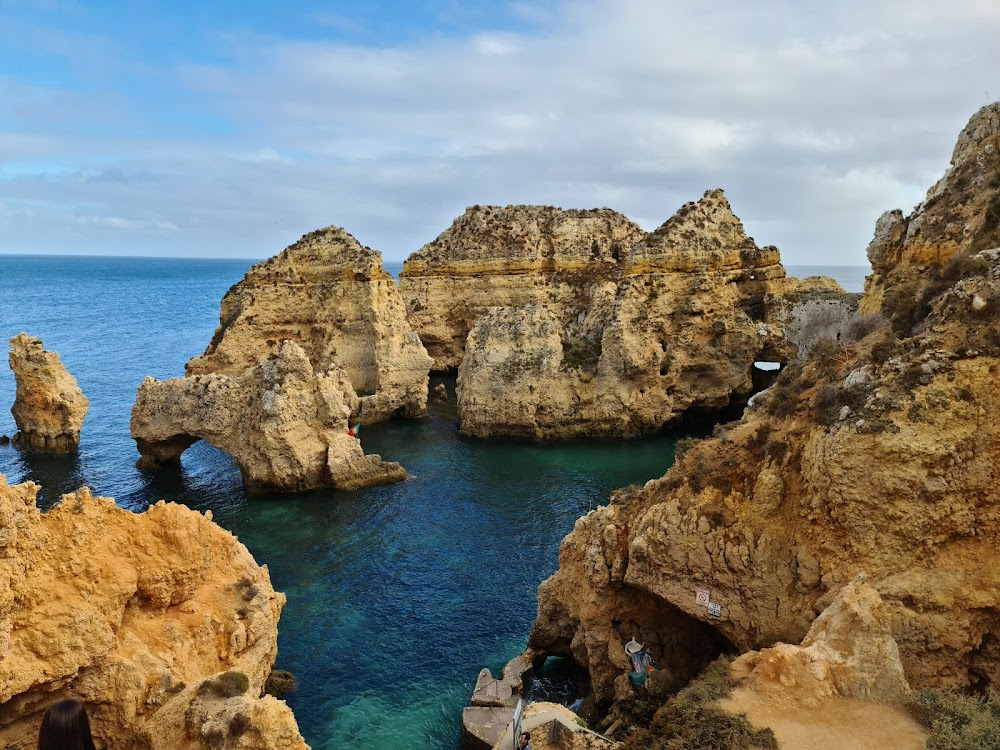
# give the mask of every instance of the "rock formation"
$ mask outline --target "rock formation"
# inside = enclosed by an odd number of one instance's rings
[[[297,491],[322,487],[349,489],[406,478],[406,471],[396,463],[382,461],[379,455],[364,455],[359,440],[348,434],[348,419],[358,398],[346,373],[338,367],[317,375],[302,348],[288,340],[275,353],[239,375],[211,374],[157,381],[147,376],[139,388],[129,427],[141,454],[140,469],[178,460],[183,451],[200,438],[230,453],[239,465],[245,486],[251,491]]]
[[[863,576],[841,589],[834,600],[813,623],[801,645],[778,644],[760,651],[750,651],[733,662],[731,672],[737,682],[759,693],[780,695],[785,700],[793,700],[807,706],[816,706],[828,697],[837,696],[872,702],[898,702],[909,692],[888,612],[877,591],[866,584]]]
[[[98,747],[168,749],[306,750],[292,713],[282,701],[260,694],[277,652],[277,622],[286,598],[272,589],[266,567],[258,567],[244,546],[210,519],[179,505],[160,502],[141,514],[133,514],[84,489],[66,496],[44,516],[35,508],[36,484],[7,485],[0,475],[0,746],[17,750],[34,749],[42,714],[53,702],[73,696],[87,706]]]
[[[454,222],[451,227],[407,259],[400,277],[400,291],[406,303],[408,318],[434,360],[434,371],[454,371],[460,366],[468,334],[479,317],[490,307],[544,304],[554,308],[560,317],[585,317],[592,306],[608,303],[601,286],[615,275],[620,258],[646,234],[634,223],[610,209],[569,210],[540,206],[473,206]]]
[[[885,212],[877,222],[874,237],[868,248],[868,257],[874,272],[867,279],[863,311],[896,313],[902,296],[916,294],[922,280],[921,275],[929,269],[942,268],[956,254],[972,255],[982,250],[1000,247],[1000,103],[994,103],[984,107],[974,115],[959,136],[946,174],[928,192],[925,200],[906,218],[899,209]],[[893,287],[896,296],[887,300],[885,296],[888,286]]]
[[[542,653],[570,655],[590,671],[596,697],[605,705],[629,690],[623,646],[632,636],[650,646],[654,657],[684,678],[721,650],[746,651],[777,641],[797,644],[842,588],[863,571],[884,602],[906,680],[913,686],[992,688],[1000,684],[1000,574],[996,551],[1000,536],[1000,490],[994,461],[1000,450],[1000,394],[995,385],[1000,366],[1000,248],[961,254],[961,262],[933,260],[919,244],[903,247],[895,266],[878,268],[861,307],[884,310],[894,320],[853,339],[816,346],[809,361],[792,363],[738,422],[720,428],[712,438],[679,448],[675,466],[662,478],[612,496],[612,503],[581,518],[560,549],[560,569],[540,587],[538,617],[528,644]],[[980,215],[982,196],[973,192],[950,193],[935,187],[930,197],[968,218],[962,236],[970,250],[993,244],[993,225]],[[979,113],[963,134],[964,149],[992,157],[996,131],[976,123],[995,122],[996,104]],[[983,157],[977,171],[962,172],[971,184],[1000,184],[1000,162]],[[898,291],[914,278],[909,271],[925,264],[919,287],[903,296]],[[697,589],[707,590],[716,616],[696,601]],[[906,310],[884,307],[890,299],[909,304]],[[966,143],[970,132],[983,140]]]
[[[759,248],[745,232],[719,189],[688,205],[648,237],[621,216],[608,210],[567,212],[534,207],[472,208],[445,233],[406,261],[401,288],[414,325],[441,369],[461,361],[458,374],[459,425],[464,432],[481,437],[501,435],[535,438],[583,436],[630,436],[657,431],[692,410],[714,412],[751,395],[753,363],[759,359],[786,361],[796,353],[784,336],[784,320],[793,298],[842,291],[832,280],[815,279],[806,284],[787,279],[775,247]],[[464,356],[458,344],[469,331]]]
[[[89,405],[76,380],[66,369],[56,352],[46,351],[39,339],[22,332],[11,339],[9,361],[16,380],[16,396],[12,411],[18,430],[14,437],[14,444],[34,450],[52,452],[71,452],[79,446],[81,428]]]
[[[235,376],[256,365],[260,358],[274,355],[285,340],[294,341],[303,349],[317,373],[334,366],[342,368],[360,399],[355,402],[353,418],[365,424],[396,416],[420,416],[426,413],[428,374],[431,361],[406,319],[405,309],[393,278],[383,270],[379,253],[360,245],[356,239],[339,227],[330,227],[310,233],[271,259],[253,266],[241,281],[228,290],[221,303],[220,325],[204,353],[187,363],[187,376],[218,374]]]

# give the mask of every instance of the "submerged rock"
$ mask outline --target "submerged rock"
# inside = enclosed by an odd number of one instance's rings
[[[589,670],[596,698],[604,705],[630,694],[623,644],[633,637],[650,646],[654,658],[684,679],[719,652],[755,650],[777,641],[799,643],[818,616],[862,570],[883,601],[908,685],[992,689],[1000,684],[1000,571],[995,550],[1000,542],[1000,484],[996,483],[995,457],[1000,451],[999,336],[1000,250],[979,250],[960,264],[930,262],[920,243],[902,246],[894,267],[883,266],[861,305],[881,310],[881,301],[905,295],[922,302],[902,328],[883,319],[858,340],[820,346],[806,362],[792,362],[737,423],[726,425],[715,436],[679,450],[675,466],[662,478],[613,495],[611,504],[584,516],[561,545],[559,570],[539,588],[538,615],[528,645],[542,653],[571,656]],[[973,226],[983,225],[981,196],[955,186],[956,193],[932,191],[932,198],[949,204]],[[1000,185],[1000,163],[983,158],[982,183]],[[910,269],[927,263],[921,284],[914,291]],[[701,588],[713,607],[704,607]]]
[[[17,750],[34,749],[43,713],[55,701],[74,697],[86,705],[98,747],[142,747],[151,750],[211,748],[306,750],[292,713],[284,703],[268,696],[259,697],[277,652],[277,622],[286,598],[273,590],[266,567],[259,567],[235,537],[203,516],[180,505],[160,502],[138,515],[120,508],[109,498],[94,497],[86,488],[66,496],[44,515],[35,506],[37,484],[8,485],[0,475],[0,746]]]
[[[447,352],[436,359],[437,366],[456,360],[455,341],[466,327],[470,330],[458,374],[459,425],[464,432],[481,437],[500,436],[555,438],[578,436],[633,436],[657,431],[691,411],[716,412],[752,394],[754,361],[787,361],[795,356],[796,346],[785,338],[785,322],[796,318],[788,312],[799,300],[818,295],[845,296],[835,281],[818,278],[803,282],[786,278],[776,247],[759,248],[746,234],[720,189],[685,207],[656,231],[645,236],[636,231],[611,233],[608,218],[594,230],[592,212],[582,212],[572,254],[547,236],[509,237],[521,224],[522,206],[499,210],[486,223],[471,221],[490,209],[471,210],[440,238],[407,261],[401,286],[417,330],[428,339],[431,352],[442,341],[441,325],[450,330]],[[480,266],[468,260],[470,245],[482,256],[481,245],[501,241],[490,235],[473,244],[475,233],[472,228],[499,227],[505,240]],[[519,242],[550,249],[550,264],[525,264]],[[444,306],[442,296],[461,301]],[[593,252],[578,251],[593,244]]]
[[[22,332],[11,339],[9,361],[16,380],[16,396],[12,411],[18,430],[13,439],[15,445],[37,451],[63,453],[75,450],[79,446],[81,428],[90,403],[76,381],[61,362],[58,354],[44,349],[41,341]]]
[[[407,474],[400,465],[363,452],[360,441],[348,433],[348,419],[357,400],[347,373],[337,367],[317,374],[301,347],[286,340],[271,359],[262,359],[255,367],[233,376],[222,374],[199,375],[160,381],[147,377],[139,388],[129,428],[140,453],[140,469],[178,460],[185,449],[201,438],[231,454],[239,467],[246,487],[251,491],[296,491],[324,487],[348,489],[403,479]]]

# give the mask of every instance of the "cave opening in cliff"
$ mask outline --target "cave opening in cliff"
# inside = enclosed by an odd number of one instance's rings
[[[629,704],[637,702],[655,708],[695,679],[714,661],[722,655],[734,656],[740,651],[712,620],[692,616],[674,604],[645,590],[625,585],[618,593],[607,613],[612,619],[551,633],[544,643],[533,634],[533,646],[536,650],[535,675],[546,674],[546,681],[539,687],[565,705],[577,704],[579,713],[592,722],[602,719],[612,711],[622,709],[622,700]],[[637,688],[631,680],[630,660],[624,647],[634,640],[649,652],[656,669]],[[558,675],[568,675],[560,685]]]

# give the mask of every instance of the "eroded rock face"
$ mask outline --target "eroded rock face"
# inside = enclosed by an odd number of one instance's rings
[[[96,498],[86,489],[64,496],[59,504],[43,515],[35,508],[36,484],[8,485],[0,475],[0,746],[21,750],[35,748],[42,715],[53,702],[72,697],[86,704],[98,746],[156,750],[230,747],[244,749],[305,750],[292,711],[274,697],[259,697],[277,653],[277,621],[286,598],[272,589],[266,567],[258,567],[244,546],[209,519],[180,505],[159,502],[140,515],[118,508],[110,498]]]
[[[16,380],[16,396],[12,411],[18,430],[13,439],[15,444],[35,451],[56,452],[74,451],[79,445],[81,428],[90,403],[82,392],[75,378],[66,370],[57,353],[45,350],[41,341],[22,332],[11,339],[9,361]]]
[[[494,306],[517,307],[542,304],[554,310],[559,319],[587,318],[589,309],[601,303],[593,294],[617,274],[620,258],[646,234],[626,217],[608,209],[566,210],[543,206],[475,206],[468,209],[443,234],[407,258],[400,279],[400,291],[405,301],[409,320],[433,358],[435,371],[454,371],[460,366],[468,334],[481,315]],[[580,331],[592,329],[594,320],[580,320]]]
[[[888,612],[877,591],[864,583],[862,578],[842,588],[834,600],[814,622],[801,645],[781,644],[742,655],[732,664],[732,675],[742,686],[786,701],[791,700],[806,706],[817,706],[829,697],[836,696],[870,702],[899,702],[909,692]]]
[[[955,279],[942,272],[948,261],[929,271],[916,296],[926,296],[926,311],[903,333],[893,334],[887,320],[858,342],[823,348],[807,361],[790,364],[772,387],[759,396],[741,420],[685,451],[665,477],[613,496],[611,504],[582,518],[561,546],[559,571],[539,589],[539,614],[528,644],[543,652],[569,654],[589,668],[598,698],[609,703],[628,686],[622,682],[622,647],[631,635],[649,644],[661,665],[685,664],[694,649],[711,650],[709,635],[722,635],[737,652],[776,642],[798,643],[841,590],[863,570],[881,598],[909,685],[990,688],[1000,683],[1000,571],[996,551],[1000,537],[1000,484],[996,480],[995,458],[1000,450],[1000,391],[995,387],[1000,365],[1000,249],[971,254]],[[886,272],[885,300],[912,278],[906,270]],[[707,588],[722,614],[714,618],[694,600],[697,588]],[[968,203],[940,194],[972,222],[978,221]],[[682,649],[669,641],[679,628],[695,635]],[[897,264],[916,268],[916,258],[904,253]],[[999,170],[982,175],[986,185],[1000,179]]]
[[[862,307],[864,312],[876,312],[895,305],[899,300],[884,300],[887,288],[891,285],[899,296],[912,295],[928,270],[943,268],[952,256],[962,253],[972,254],[1000,246],[1000,103],[993,103],[984,107],[972,117],[958,138],[949,167],[945,174],[928,192],[924,201],[906,218],[900,210],[887,211],[878,221],[867,253],[874,273],[866,279],[866,295]]]
[[[406,471],[396,463],[382,461],[379,455],[365,455],[357,438],[348,434],[348,420],[358,399],[347,374],[337,367],[317,374],[302,348],[286,340],[272,357],[263,359],[254,367],[234,376],[222,374],[196,375],[162,381],[147,377],[139,388],[129,428],[141,455],[140,469],[179,459],[182,452],[200,438],[230,453],[239,465],[245,486],[252,491],[296,491],[324,487],[349,489],[406,478]]]
[[[584,436],[632,436],[657,431],[690,410],[717,411],[753,392],[752,364],[759,359],[785,361],[795,356],[795,348],[783,335],[792,297],[844,292],[830,279],[814,279],[806,283],[787,279],[776,248],[759,248],[745,233],[720,189],[684,207],[665,224],[633,245],[599,261],[577,256],[583,270],[560,277],[558,273],[487,277],[505,288],[518,283],[536,292],[549,283],[554,290],[554,302],[513,303],[510,294],[503,306],[481,310],[470,305],[463,312],[478,315],[469,335],[458,378],[459,424],[464,432],[484,438],[498,435],[537,438]],[[481,299],[479,291],[467,284],[459,291],[461,278],[448,279],[456,299],[465,294]],[[403,288],[409,307],[433,304],[415,301],[406,283]],[[425,291],[432,283],[422,276]],[[449,326],[457,325],[450,311]]]
[[[219,327],[205,352],[187,363],[187,376],[219,374],[235,376],[256,365],[260,358],[274,355],[285,340],[294,341],[301,347],[318,373],[335,366],[343,369],[359,398],[354,405],[354,418],[366,424],[395,416],[418,416],[425,415],[430,358],[407,321],[405,309],[394,280],[382,269],[381,254],[365,247],[340,227],[330,227],[309,234],[276,256],[252,267],[241,281],[232,287],[222,300]]]

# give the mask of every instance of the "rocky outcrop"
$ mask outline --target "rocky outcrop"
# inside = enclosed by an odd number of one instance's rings
[[[251,268],[242,280],[229,290],[221,302],[220,325],[204,353],[187,363],[187,376],[214,374],[235,376],[255,366],[259,359],[274,355],[286,339],[298,343],[317,372],[325,372],[331,367],[341,367],[359,398],[353,405],[353,418],[365,424],[396,416],[420,416],[426,413],[428,374],[432,362],[406,319],[405,309],[393,278],[383,270],[379,253],[363,246],[342,228],[330,227],[310,233],[274,257]]]
[[[1000,246],[1000,103],[993,103],[984,107],[972,117],[959,136],[947,172],[928,192],[924,201],[905,218],[900,210],[887,211],[878,221],[867,253],[873,272],[867,279],[863,312],[883,311],[897,315],[901,300],[917,293],[926,273],[944,271],[953,256],[969,255]],[[886,298],[888,287],[893,287],[893,296]]]
[[[467,337],[479,317],[493,306],[518,307],[543,304],[553,309],[559,319],[587,318],[591,307],[609,302],[599,295],[604,283],[615,277],[621,257],[646,234],[626,217],[608,209],[566,210],[545,206],[476,206],[468,208],[444,233],[406,259],[400,278],[400,291],[405,301],[409,320],[433,358],[435,371],[456,371],[462,360]],[[600,317],[591,316],[591,321],[581,320],[579,328],[589,331]]]
[[[994,385],[1000,366],[1000,249],[979,251],[957,266],[950,261],[927,268],[921,286],[903,299],[925,300],[903,327],[885,321],[858,341],[826,342],[805,362],[792,362],[737,423],[721,427],[713,437],[679,450],[675,466],[662,478],[612,496],[612,503],[583,517],[561,546],[559,571],[540,586],[538,617],[528,644],[540,652],[569,655],[589,669],[597,698],[607,704],[626,691],[623,644],[633,637],[651,647],[654,658],[684,676],[715,651],[748,651],[776,641],[800,643],[818,616],[862,570],[883,601],[906,679],[911,686],[973,687],[984,691],[1000,683],[1000,570],[996,551],[1000,536],[1000,491],[994,459],[1000,449],[1000,394]],[[899,257],[900,273],[884,272],[885,287],[868,289],[882,301],[898,297],[896,285],[910,282],[906,268],[928,260],[907,255]],[[968,177],[986,185],[1000,178],[996,163],[983,159],[983,172]],[[953,195],[938,195],[975,224],[974,209]],[[713,613],[695,598],[698,588],[708,591]]]
[[[889,613],[876,590],[865,584],[863,576],[841,589],[834,600],[813,623],[801,645],[780,644],[758,651],[750,651],[733,662],[730,672],[736,682],[759,693],[767,694],[815,707],[831,695],[871,702],[899,702],[909,691],[893,634]]]
[[[272,589],[266,567],[257,566],[244,546],[205,516],[177,504],[158,503],[141,514],[131,513],[84,489],[66,496],[44,516],[35,508],[36,484],[8,486],[0,475],[0,745],[15,750],[34,749],[42,714],[54,702],[71,696],[86,704],[98,746],[155,750],[227,748],[243,749],[306,750],[291,712],[283,702],[260,695],[277,651],[277,622],[286,598]]]
[[[14,437],[14,444],[37,451],[54,452],[71,452],[79,446],[81,427],[90,404],[73,376],[66,370],[57,353],[45,350],[41,341],[22,332],[10,340],[9,362],[16,381],[16,396],[12,411],[18,430]]]
[[[162,381],[147,377],[139,388],[129,428],[140,452],[140,469],[178,460],[182,452],[200,438],[232,454],[240,469],[245,486],[251,491],[296,491],[322,487],[349,489],[406,478],[406,471],[396,463],[382,461],[379,455],[365,455],[358,440],[348,433],[348,420],[358,399],[348,375],[337,367],[317,374],[302,348],[288,340],[270,357],[262,359],[255,367],[232,376],[223,374],[196,375]]]
[[[535,438],[586,436],[632,436],[657,431],[691,411],[716,412],[753,393],[753,365],[756,360],[787,361],[795,356],[795,347],[784,338],[784,325],[794,301],[822,294],[844,294],[833,280],[815,278],[807,283],[787,279],[776,248],[759,248],[745,233],[720,189],[685,207],[656,231],[627,248],[571,256],[579,265],[571,272],[529,270],[489,279],[505,289],[517,289],[538,302],[529,303],[511,293],[492,296],[494,308],[452,305],[446,321],[453,333],[446,361],[455,359],[454,341],[462,330],[454,316],[475,315],[458,376],[459,425],[464,432],[481,437],[502,435]],[[404,267],[403,292],[409,308],[425,318],[433,283],[425,276],[419,276],[423,296],[417,295]],[[433,282],[453,298],[481,300],[482,278],[459,289],[464,276]],[[427,247],[410,260],[422,274],[430,264]],[[509,209],[495,220],[502,226],[517,225],[517,211]],[[414,325],[438,344],[441,338],[430,324]],[[472,211],[455,223],[467,234]],[[452,237],[455,253],[466,247]],[[539,292],[551,287],[552,302]],[[440,256],[442,247],[431,246]]]

